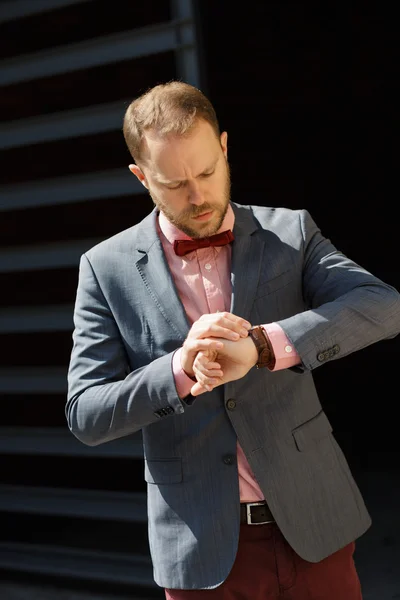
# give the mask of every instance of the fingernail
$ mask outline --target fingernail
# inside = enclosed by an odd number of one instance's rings
[[[231,335],[231,339],[237,340],[240,337],[238,333],[234,332]]]
[[[248,330],[251,328],[251,324],[247,322],[244,322],[243,325],[244,329],[245,327],[247,331]]]
[[[248,330],[244,328],[242,328],[240,332],[240,334],[244,337],[246,337],[248,334]]]

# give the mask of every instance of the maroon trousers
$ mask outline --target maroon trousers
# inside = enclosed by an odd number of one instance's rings
[[[362,600],[361,586],[356,570],[353,558],[355,543],[350,544],[318,563],[310,563],[299,557],[291,548],[275,524],[264,525],[241,525],[238,552],[232,569],[227,578],[219,587],[209,590],[185,590],[165,589],[166,600]]]

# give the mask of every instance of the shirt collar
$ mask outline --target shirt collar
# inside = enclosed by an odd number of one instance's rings
[[[162,232],[168,241],[173,245],[174,241],[180,239],[188,240],[192,239],[188,235],[181,231],[173,224],[168,220],[164,214],[160,211],[158,220],[160,228]],[[233,231],[235,216],[231,204],[229,204],[228,209],[221,226],[217,233],[229,230]]]

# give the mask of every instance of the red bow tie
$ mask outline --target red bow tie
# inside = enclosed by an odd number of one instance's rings
[[[191,252],[200,248],[204,248],[212,246],[222,246],[231,243],[234,239],[234,234],[229,230],[214,235],[209,237],[196,239],[192,240],[174,240],[174,249],[175,253],[179,256],[183,256]]]

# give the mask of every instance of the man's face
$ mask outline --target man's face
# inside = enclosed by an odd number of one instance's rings
[[[154,203],[177,228],[193,238],[209,237],[218,231],[226,214],[230,199],[230,176],[227,158],[227,135],[225,131],[219,140],[209,124],[201,119],[187,136],[172,135],[165,137],[160,137],[154,129],[146,132],[143,151],[144,159],[140,167],[136,165],[130,165],[131,170],[149,191]]]

